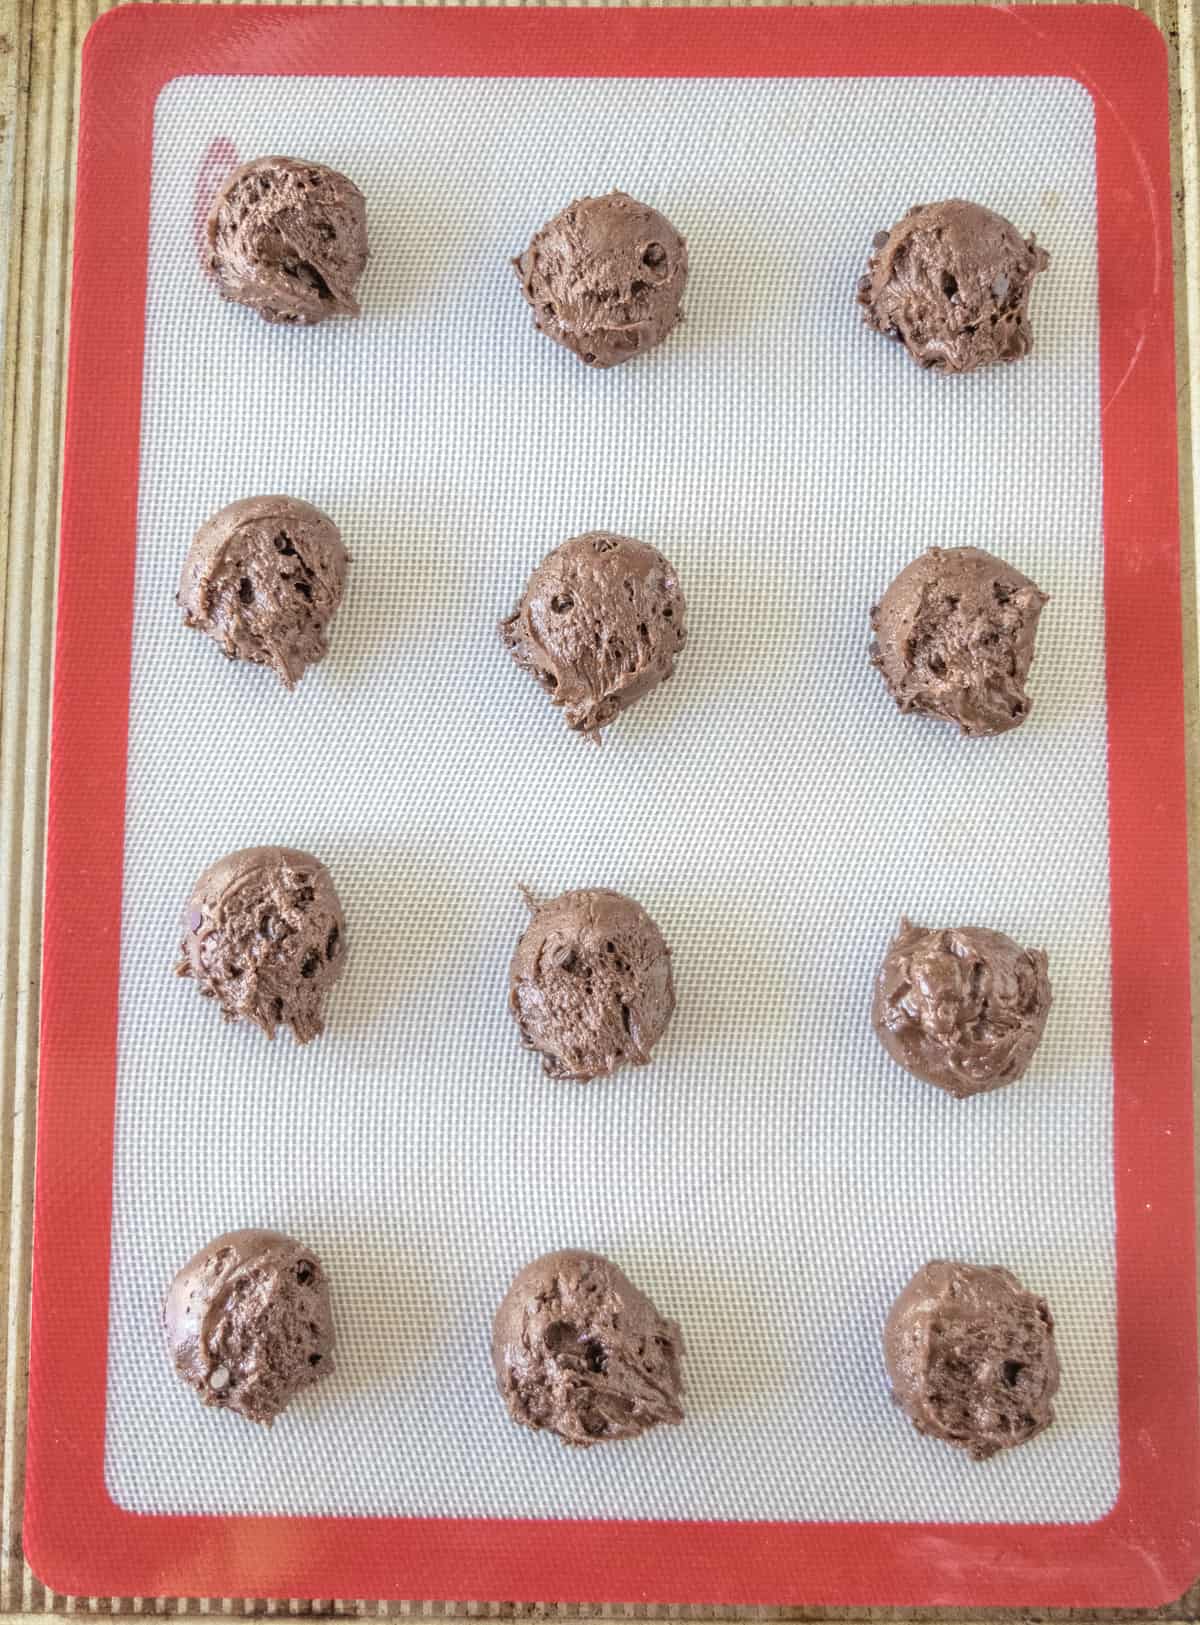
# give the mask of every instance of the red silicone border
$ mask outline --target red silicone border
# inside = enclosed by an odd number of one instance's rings
[[[104,16],[85,43],[49,824],[25,1554],[54,1589],[74,1593],[847,1605],[1152,1605],[1179,1595],[1200,1568],[1200,1540],[1186,822],[1166,60],[1163,40],[1147,20],[1121,7],[940,8],[668,10],[264,9],[130,6]],[[134,1516],[107,1496],[103,1464],[115,1059],[129,674],[152,124],[157,92],[179,74],[265,74],[575,76],[1071,75],[1089,89],[1096,109],[1110,741],[1121,1485],[1115,1509],[1085,1526],[726,1524]]]

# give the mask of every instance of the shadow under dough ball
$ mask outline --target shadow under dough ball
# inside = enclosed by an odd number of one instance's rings
[[[223,1234],[196,1253],[177,1274],[164,1301],[163,1322],[170,1354],[178,1374],[206,1405],[225,1408],[268,1427],[298,1393],[332,1372],[335,1337],[327,1282],[322,1266],[310,1249],[284,1235],[267,1230],[249,1229]]]
[[[532,916],[514,951],[510,966],[509,1004],[524,1046],[542,1055],[543,1069],[551,1077],[582,1082],[609,1075],[625,1064],[644,1065],[667,1027],[676,1005],[669,949],[658,926],[635,901],[611,889],[572,890],[536,907],[531,900]]]
[[[901,712],[916,712],[956,724],[967,737],[988,737],[1016,728],[1030,715],[1034,703],[1024,687],[1033,661],[1039,616],[1049,598],[1028,578],[998,558],[978,548],[930,549],[901,571],[869,614],[875,638],[869,655]]]
[[[570,539],[550,552],[529,578],[516,610],[499,624],[502,641],[519,668],[532,674],[555,706],[563,707],[568,726],[599,741],[601,728],[673,675],[675,659],[687,643],[686,603],[674,568],[658,551],[635,539],[598,530]]]
[[[359,316],[356,287],[368,261],[365,199],[349,178],[323,165],[281,156],[266,156],[238,167],[220,188],[207,221],[210,266],[224,298],[253,309],[267,322],[311,326],[333,316]]]
[[[549,1253],[525,1266],[516,1276],[495,1316],[491,1354],[499,1390],[513,1420],[527,1427],[554,1432],[565,1444],[580,1447],[637,1437],[661,1423],[682,1422],[681,1332],[677,1324],[661,1316],[651,1301],[611,1261],[593,1253],[571,1250]]]
[[[1045,1300],[1029,1292],[1007,1269],[938,1260],[925,1264],[906,1286],[891,1309],[884,1332],[885,1363],[894,1398],[921,1433],[968,1451],[977,1461],[1028,1441],[1054,1422],[1052,1400],[1059,1386],[1060,1370],[1054,1338],[1054,1322]]]
[[[891,230],[877,233],[865,276],[860,278],[857,297],[869,327],[900,342],[919,366],[948,373],[967,373],[997,362],[1013,362],[1028,354],[1033,344],[1028,305],[1034,277],[1050,263],[1048,253],[997,213],[969,201],[954,199],[912,208]]]
[[[659,345],[682,319],[681,302],[688,275],[687,242],[661,213],[615,189],[605,196],[576,199],[538,230],[526,250],[512,262],[534,316],[535,327],[594,368],[607,368],[629,360]]]
[[[202,996],[216,1000],[226,1020],[249,1019],[271,1039],[280,1025],[290,1027],[297,1042],[303,1045],[323,1033],[325,997],[345,970],[346,930],[342,908],[327,867],[309,853],[281,847],[259,846],[234,852],[205,870],[194,886],[182,922],[183,935],[176,975],[194,979]]]
[[[985,928],[925,929],[903,919],[876,976],[871,1013],[872,1026],[891,1058],[912,1075],[963,1099],[1016,1082],[1026,1071],[1041,1040],[1052,1001],[1046,952],[1025,949],[1003,933]]]
[[[334,522],[312,505],[284,495],[242,498],[219,511],[198,529],[184,562],[177,597],[187,627],[206,633],[230,658],[270,667],[290,691],[309,667],[328,653],[328,630],[344,595],[349,559]]]

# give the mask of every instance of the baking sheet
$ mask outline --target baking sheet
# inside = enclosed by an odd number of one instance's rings
[[[155,114],[127,800],[105,1475],[118,1506],[148,1512],[1071,1523],[1101,1517],[1118,1491],[1099,360],[1093,102],[1073,79],[658,80],[284,79],[216,76],[169,83]],[[510,1425],[490,1383],[490,1314],[517,1265],[564,1243],[610,1252],[685,1329],[688,1422],[625,1449],[572,1454]],[[878,1333],[892,1295],[927,1256],[1007,1263],[1055,1307],[1065,1374],[1055,1429],[983,1467],[919,1439],[888,1403]],[[565,536],[602,525],[646,538],[674,561],[689,599],[691,642],[671,685],[588,750],[505,661],[492,628],[541,554]],[[266,1434],[196,1406],[162,1357],[156,1311],[170,1273],[209,1233],[254,1222],[290,1229],[319,1249],[334,1282],[340,1369]],[[583,1089],[547,1081],[518,1047],[504,1008],[505,966],[522,921],[518,881],[547,893],[578,884],[615,884],[649,907],[675,949],[680,1008],[651,1068]],[[328,860],[346,905],[351,959],[324,1040],[304,1051],[223,1025],[170,971],[178,910],[198,869],[232,846],[278,839]],[[1035,715],[1016,735],[978,743],[897,714],[865,662],[867,609],[898,568],[930,543],[993,547],[1050,592],[1033,679]],[[980,197],[1040,237],[1053,259],[1033,298],[1039,348],[1031,364],[959,381],[924,376],[860,325],[851,296],[871,235],[915,201],[952,194]],[[1033,1072],[1017,1088],[961,1105],[902,1077],[874,1042],[865,1019],[871,971],[902,910],[931,923],[987,923],[1049,950],[1056,1005]],[[350,173],[368,196],[372,250],[361,322],[290,333],[220,304],[199,271],[195,199],[215,146],[310,155]],[[171,600],[185,543],[201,518],[233,497],[276,488],[317,502],[340,523],[355,562],[329,660],[292,697],[181,630]],[[615,185],[652,200],[687,233],[693,268],[684,329],[649,360],[595,375],[535,336],[506,260],[569,197]]]

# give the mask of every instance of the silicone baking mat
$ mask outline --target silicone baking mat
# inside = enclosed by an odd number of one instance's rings
[[[66,1591],[755,1603],[1147,1604],[1178,1593],[1199,1563],[1185,837],[1165,70],[1161,39],[1122,11],[921,12],[684,14],[133,10],[99,24],[85,60],[50,833],[26,1548],[41,1576]],[[626,1447],[575,1454],[511,1426],[491,1386],[489,1317],[519,1263],[570,1243],[614,1255],[685,1328],[688,1421]],[[931,1255],[1004,1262],[1052,1301],[1065,1371],[1055,1428],[984,1466],[918,1438],[888,1402],[878,1332],[895,1291]],[[647,538],[674,560],[688,595],[692,640],[672,684],[588,750],[505,660],[493,630],[533,563],[560,538],[601,525]],[[584,1090],[550,1082],[518,1048],[504,1006],[506,960],[523,921],[517,888],[611,883],[643,900],[673,943],[681,1005],[651,1067]],[[157,1314],[171,1272],[209,1234],[253,1222],[297,1232],[320,1251],[334,1282],[340,1365],[269,1433],[199,1407],[168,1370]],[[323,1040],[305,1050],[227,1026],[171,974],[179,908],[197,871],[227,848],[271,839],[311,848],[328,860],[346,905],[351,961]],[[989,743],[897,715],[865,661],[867,607],[906,560],[930,542],[992,546],[1047,589],[1030,724]],[[1031,363],[957,381],[926,376],[862,328],[851,297],[871,235],[918,199],[979,196],[1049,246]],[[1057,1003],[1034,1069],[1019,1087],[962,1105],[902,1078],[868,1032],[871,971],[902,910],[925,922],[987,922],[1049,949]],[[232,497],[277,488],[315,501],[338,520],[355,561],[329,659],[291,697],[180,629],[172,590],[197,522]],[[372,253],[361,321],[288,332],[221,303],[201,271],[200,230],[211,191],[234,162],[268,150],[313,156],[353,175],[368,198]],[[657,203],[687,233],[693,269],[682,332],[638,365],[595,375],[535,336],[506,260],[562,202],[618,184]]]

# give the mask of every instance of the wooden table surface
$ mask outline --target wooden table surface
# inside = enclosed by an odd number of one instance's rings
[[[68,1598],[47,1591],[24,1564],[21,1543],[42,879],[51,661],[80,47],[87,30],[111,0],[0,0],[0,267],[0,325],[4,334],[3,402],[0,411],[0,1253],[0,1358],[4,1384],[0,1513],[0,1614],[64,1613],[387,1617],[760,1619],[925,1620],[1157,1619],[1200,1621],[1200,1581],[1178,1603],[1150,1612],[1040,1610],[1036,1612],[854,1609],[753,1610],[737,1617],[722,1609],[309,1601],[252,1602],[239,1599]],[[1192,827],[1199,832],[1194,540],[1200,481],[1200,410],[1188,410],[1200,387],[1200,0],[1141,0],[1167,38],[1172,74],[1181,454]],[[1194,966],[1193,1019],[1200,1007]],[[114,267],[114,296],[119,296],[119,267]]]

